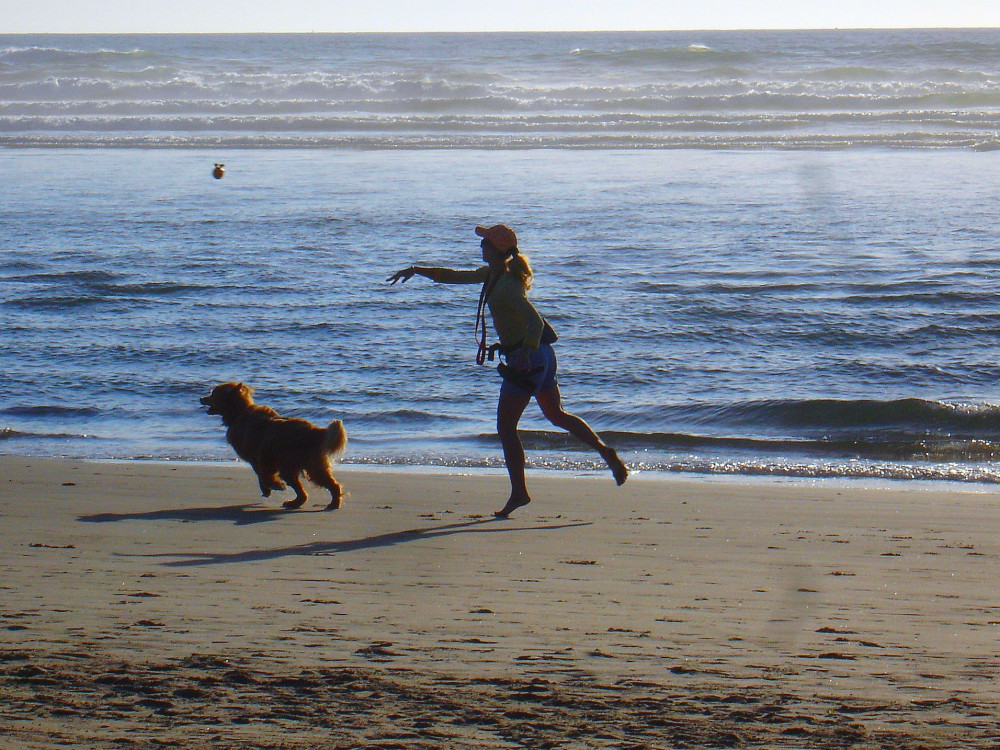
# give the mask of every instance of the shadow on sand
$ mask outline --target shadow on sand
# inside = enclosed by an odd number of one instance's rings
[[[169,509],[138,513],[104,513],[81,516],[76,520],[88,523],[106,523],[126,521],[176,521],[187,522],[220,521],[232,522],[236,525],[246,525],[273,521],[292,512],[281,508],[267,508],[246,504],[239,505]],[[314,510],[299,510],[293,512],[323,512],[321,508]]]
[[[157,557],[162,558],[186,556],[185,558],[162,563],[169,567],[186,567],[262,561],[294,556],[331,555],[355,551],[387,547],[423,540],[468,533],[485,534],[548,531],[593,525],[589,522],[519,526],[513,527],[495,519],[477,519],[472,521],[398,531],[352,540],[325,542],[316,542],[269,549],[251,550],[229,553],[169,553],[134,555],[120,555],[131,557]]]

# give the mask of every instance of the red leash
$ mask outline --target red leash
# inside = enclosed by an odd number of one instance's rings
[[[478,365],[484,365],[488,355],[489,348],[486,343],[487,335],[487,327],[485,318],[485,314],[488,300],[500,278],[501,274],[494,275],[491,269],[490,275],[484,283],[481,290],[477,312],[475,335],[478,342],[478,348],[476,360]]]

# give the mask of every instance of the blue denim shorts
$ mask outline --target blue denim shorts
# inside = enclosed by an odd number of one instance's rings
[[[504,378],[501,388],[501,394],[517,395],[526,398],[530,398],[557,385],[556,375],[557,371],[557,360],[552,346],[548,344],[541,344],[537,350],[529,350],[530,363],[529,370],[541,367],[541,371],[529,377],[533,387],[530,391],[510,380]]]

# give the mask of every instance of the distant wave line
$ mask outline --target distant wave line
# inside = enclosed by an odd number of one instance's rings
[[[53,107],[41,104],[35,112],[18,111],[21,105],[0,104],[0,132],[26,132],[42,130],[180,130],[281,130],[466,131],[569,131],[599,135],[609,131],[660,132],[665,130],[750,132],[802,128],[860,127],[874,133],[915,127],[1000,129],[1000,113],[962,112],[935,110],[903,110],[872,112],[839,111],[823,112],[699,112],[654,113],[612,109],[589,112],[516,114],[477,112],[391,112],[323,111],[320,103],[251,103],[235,107],[211,102],[199,102],[164,110],[160,103],[140,104],[124,103],[114,108],[81,104]]]
[[[521,150],[544,149],[609,150],[676,149],[734,150],[838,151],[858,149],[929,150],[970,150],[984,152],[1000,150],[1000,131],[954,133],[916,132],[878,134],[702,134],[525,134],[521,135],[468,133],[463,134],[361,133],[323,134],[254,133],[174,133],[112,134],[86,131],[42,134],[36,133],[0,134],[0,148],[49,149],[75,148],[87,149],[297,149],[392,150]]]
[[[549,113],[600,112],[726,113],[731,112],[821,113],[841,111],[864,113],[923,110],[959,113],[994,110],[1000,103],[1000,95],[993,80],[974,87],[947,84],[906,86],[897,84],[843,86],[834,84],[766,83],[735,81],[709,83],[526,89],[510,87],[415,83],[404,85],[373,86],[347,82],[330,85],[311,81],[295,84],[285,81],[268,86],[207,85],[203,82],[147,82],[57,81],[5,83],[0,78],[0,104],[7,109],[22,107],[26,112],[63,107],[102,112],[127,106],[166,111],[197,105],[217,111],[284,108],[291,111],[391,112],[395,113],[449,111],[545,114]]]

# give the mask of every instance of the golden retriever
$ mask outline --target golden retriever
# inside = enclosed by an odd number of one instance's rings
[[[226,438],[239,457],[249,463],[256,473],[263,496],[268,498],[273,490],[284,490],[287,483],[296,493],[296,497],[283,503],[285,509],[298,509],[307,501],[307,495],[299,476],[304,473],[317,485],[328,489],[332,498],[325,511],[340,508],[343,493],[342,488],[331,473],[330,458],[343,452],[347,442],[346,432],[341,420],[334,420],[324,430],[303,419],[282,417],[269,407],[255,404],[252,397],[253,389],[244,383],[229,382],[216,386],[209,395],[201,398],[200,403],[207,407],[207,414],[220,415],[227,429]]]

